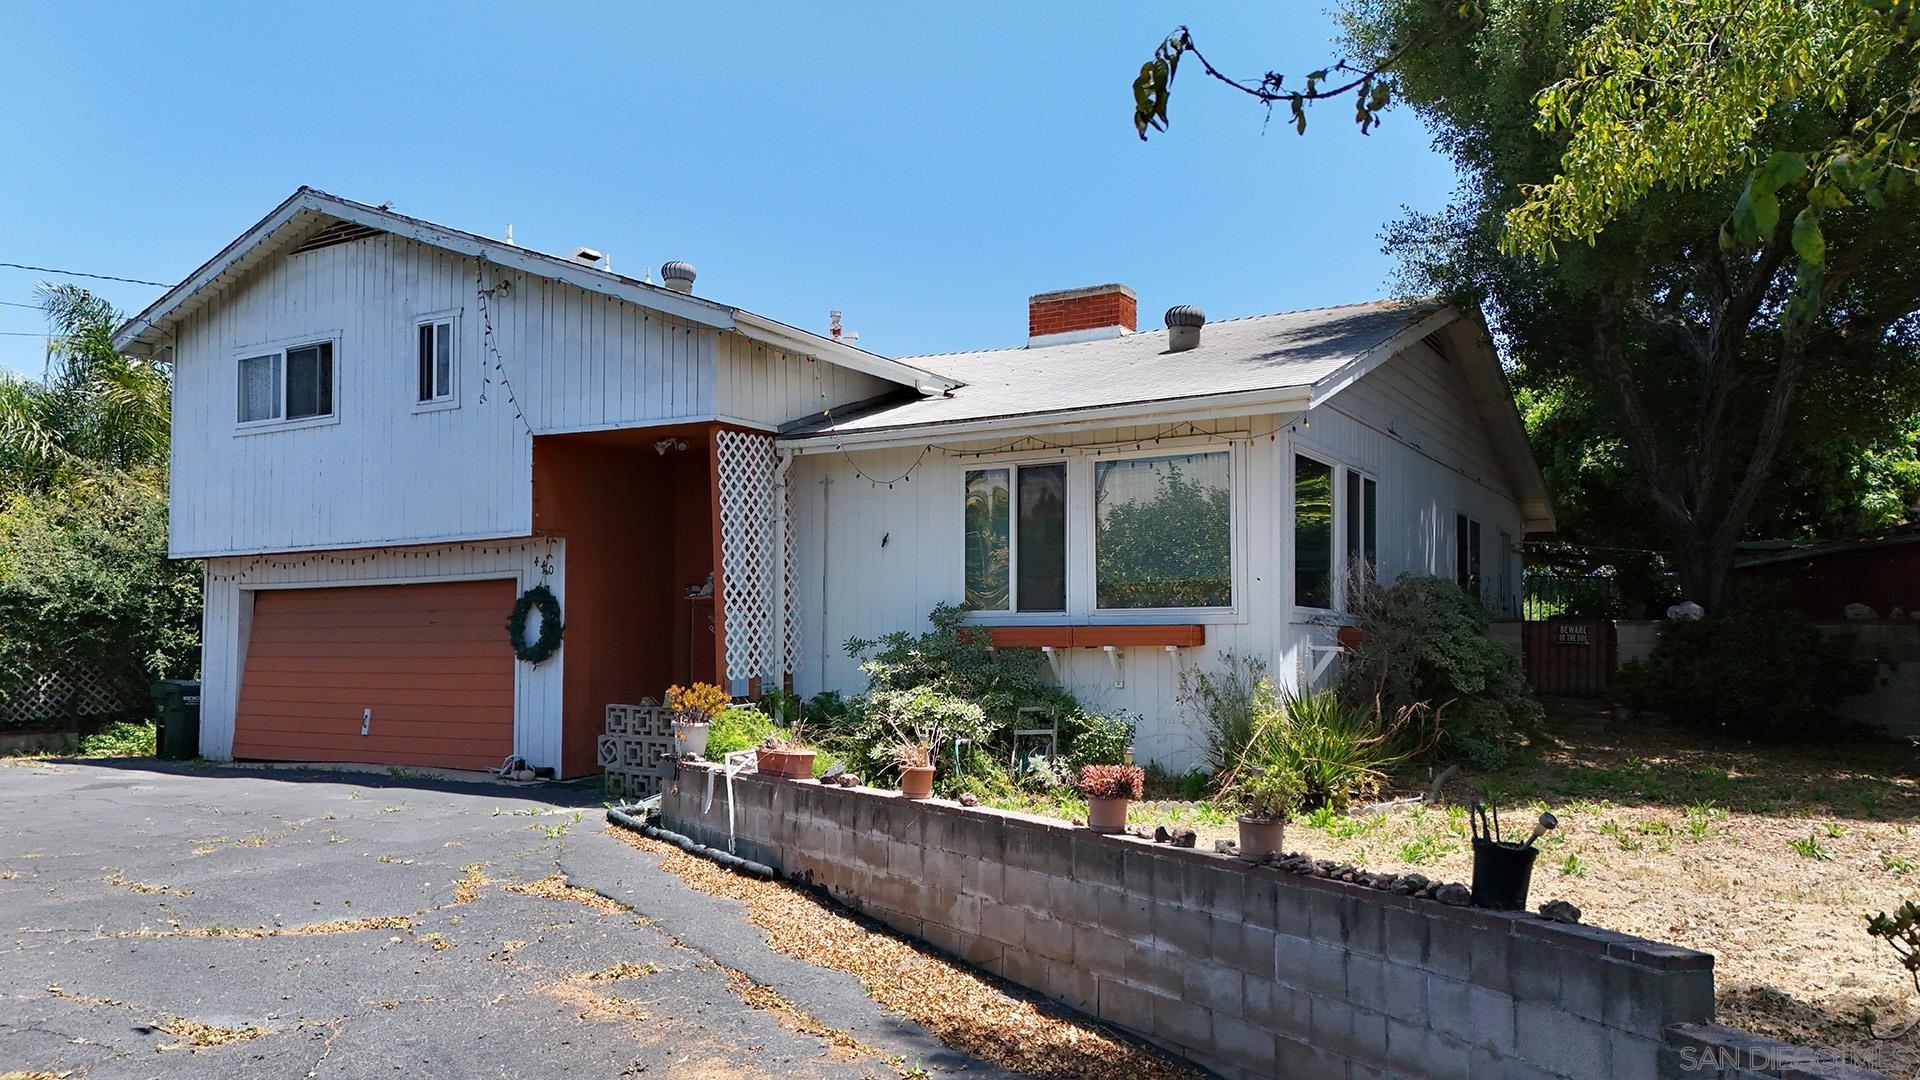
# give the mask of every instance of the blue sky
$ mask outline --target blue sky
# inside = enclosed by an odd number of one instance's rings
[[[1369,299],[1387,292],[1392,265],[1378,234],[1403,206],[1437,208],[1451,191],[1452,172],[1409,113],[1395,112],[1375,135],[1359,137],[1344,103],[1319,108],[1306,138],[1190,69],[1175,87],[1172,132],[1141,144],[1130,129],[1130,79],[1161,37],[1184,19],[1215,63],[1235,72],[1306,71],[1331,59],[1332,19],[1310,5],[727,4],[686,1],[642,5],[197,4],[188,18],[174,4],[11,4],[0,66],[0,261],[177,281],[303,183],[473,231],[499,235],[510,222],[520,244],[563,254],[578,243],[600,247],[628,274],[680,257],[700,267],[699,293],[819,331],[836,307],[867,348],[894,355],[1022,344],[1029,293],[1118,280],[1138,290],[1143,327],[1173,303],[1198,303],[1216,318]],[[0,332],[43,329],[29,303],[38,274],[0,268]],[[43,342],[0,333],[0,364],[37,374]],[[161,290],[90,282],[125,309],[138,310]]]

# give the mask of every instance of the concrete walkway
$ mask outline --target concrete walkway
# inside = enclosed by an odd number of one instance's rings
[[[534,1075],[715,1077],[887,1077],[925,1069],[991,1077],[1008,1074],[945,1048],[920,1027],[878,1008],[853,978],[772,952],[737,903],[690,890],[647,855],[601,834],[605,812],[576,792],[371,774],[179,768],[147,761],[52,763],[15,760],[0,763],[0,1075],[16,1069],[99,1077],[513,1077]],[[632,908],[561,890],[511,891],[556,876]],[[767,999],[771,987],[804,1018],[749,1004]],[[804,1016],[830,1031],[813,1035]]]

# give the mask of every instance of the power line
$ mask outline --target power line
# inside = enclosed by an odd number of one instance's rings
[[[170,288],[172,283],[152,281],[127,277],[81,272],[9,262],[0,262],[0,267],[4,267],[38,272],[159,287]]]

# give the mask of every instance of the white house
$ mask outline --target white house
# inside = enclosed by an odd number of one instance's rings
[[[1497,609],[1511,609],[1518,584],[1517,540],[1552,526],[1546,496],[1496,360],[1477,321],[1441,305],[1377,303],[1205,323],[1197,308],[1169,311],[1173,331],[1136,332],[1133,292],[1115,284],[1033,297],[1026,348],[891,360],[694,294],[692,267],[670,262],[659,285],[609,272],[591,251],[557,258],[304,188],[116,333],[123,351],[170,356],[175,368],[171,553],[206,562],[201,749],[210,757],[490,767],[512,753],[563,776],[591,772],[606,705],[657,696],[672,682],[719,681],[746,695],[772,686],[857,691],[861,677],[840,642],[920,625],[936,602],[970,602],[998,645],[1047,647],[1060,678],[1088,702],[1140,714],[1139,755],[1184,768],[1199,752],[1193,722],[1176,703],[1179,671],[1230,650],[1263,656],[1289,681],[1325,668],[1351,566],[1457,575]],[[503,625],[519,594],[543,583],[559,601],[566,632],[558,652],[538,663],[516,658]]]

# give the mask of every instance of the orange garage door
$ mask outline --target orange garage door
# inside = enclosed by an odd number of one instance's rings
[[[513,750],[514,658],[503,627],[515,599],[512,581],[494,581],[257,591],[236,719],[233,756],[244,759],[363,762],[473,769],[498,767]],[[367,735],[360,733],[368,709]]]

